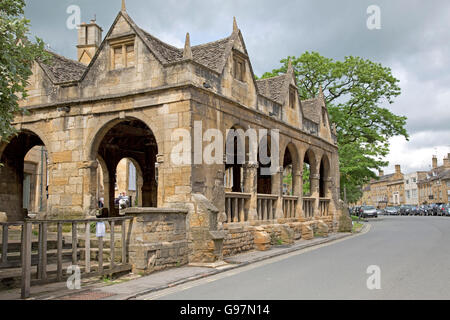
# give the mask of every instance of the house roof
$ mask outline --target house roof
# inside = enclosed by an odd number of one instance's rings
[[[42,68],[51,80],[53,82],[58,84],[63,83],[75,81],[79,81],[87,68],[85,65],[76,61],[69,59],[50,51],[46,51],[51,55],[51,60],[49,63],[45,63],[39,62]]]
[[[306,100],[302,100],[301,103],[303,110],[304,117],[308,119],[317,124],[321,123],[320,122],[321,108],[321,100],[320,96],[315,98]]]
[[[282,75],[270,78],[258,80],[256,82],[258,90],[261,95],[270,99],[280,104],[283,104],[285,99],[284,92],[284,88],[286,84],[286,81],[288,81],[287,74]]]

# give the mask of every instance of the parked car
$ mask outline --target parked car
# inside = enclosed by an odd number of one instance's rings
[[[432,213],[428,215],[430,215],[437,216],[439,212],[438,209],[439,205],[434,203],[429,205],[429,213]]]
[[[385,212],[388,215],[398,215],[399,213],[398,208],[394,207],[386,207]]]
[[[375,211],[377,211],[377,215],[385,215],[385,209],[382,209],[380,208]]]
[[[450,216],[450,204],[443,204],[439,206],[440,213],[442,213],[439,215],[446,216]]]
[[[418,216],[416,215],[420,215],[420,210],[418,206],[413,206],[411,210],[411,215]]]
[[[400,206],[400,214],[403,215],[414,215],[415,213],[415,206],[411,205],[404,205]]]
[[[376,208],[373,206],[362,206],[361,209],[361,217],[365,218],[372,217],[377,218],[378,216]]]
[[[359,217],[361,213],[361,207],[359,206],[355,206],[355,208],[354,206],[351,214]]]
[[[428,206],[426,205],[421,205],[418,207],[419,215],[423,216],[427,216],[428,214]]]

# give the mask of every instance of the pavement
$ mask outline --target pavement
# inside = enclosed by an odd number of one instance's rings
[[[145,300],[313,300],[346,300],[350,299],[363,300],[407,300],[428,299],[450,300],[450,217],[435,217],[405,216],[395,217],[383,216],[377,219],[370,219],[370,232],[364,232],[359,235],[323,244],[251,264],[235,270],[225,272],[178,286],[136,297]]]
[[[300,240],[291,245],[273,246],[269,251],[252,251],[225,258],[225,263],[219,265],[215,267],[184,266],[158,272],[145,276],[140,276],[132,274],[122,277],[117,280],[99,282],[98,278],[94,279],[83,279],[81,289],[77,290],[71,290],[67,289],[66,283],[56,283],[31,287],[31,300],[123,300],[138,299],[143,296],[161,291],[165,289],[176,288],[180,286],[197,280],[206,278],[240,268],[263,261],[328,243],[354,236],[354,234],[348,233],[334,233],[325,238],[318,237],[311,240]],[[20,298],[20,289],[14,289],[0,292],[0,300],[11,300]],[[362,232],[368,231],[369,227],[367,224]]]

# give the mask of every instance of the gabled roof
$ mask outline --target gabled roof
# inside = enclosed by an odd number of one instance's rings
[[[226,62],[227,56],[227,50],[229,47],[232,40],[232,36],[213,42],[192,47],[193,60],[217,72],[221,73]]]
[[[284,89],[288,81],[288,77],[287,73],[282,75],[266,79],[256,80],[257,87],[260,94],[265,97],[270,99],[280,104],[284,104],[285,97],[284,93]]]
[[[87,68],[84,64],[78,62],[64,57],[50,51],[46,51],[51,55],[51,60],[46,64],[38,61],[39,64],[50,79],[54,84],[58,84],[70,82],[75,81],[79,81]]]
[[[303,110],[304,117],[308,119],[317,124],[321,123],[320,122],[321,108],[321,100],[320,96],[315,98],[304,100],[302,100],[301,103]]]
[[[194,46],[191,48],[194,61],[215,71],[220,73],[222,70],[227,58],[226,52],[232,40],[232,36],[226,38],[205,44]],[[150,44],[152,49],[157,52],[159,56],[163,58],[163,63],[171,63],[181,61],[183,58],[183,49],[177,48],[165,43],[142,29],[140,29]]]

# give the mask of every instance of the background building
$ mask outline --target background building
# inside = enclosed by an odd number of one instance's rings
[[[438,166],[438,160],[436,156],[432,156],[432,169],[424,174],[418,181],[419,199],[419,204],[444,203],[448,203],[450,199],[450,153],[443,160],[443,164],[440,166]]]

